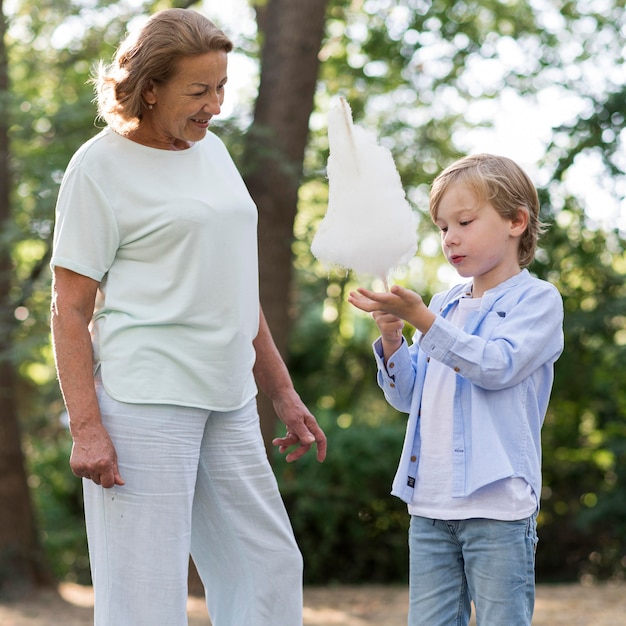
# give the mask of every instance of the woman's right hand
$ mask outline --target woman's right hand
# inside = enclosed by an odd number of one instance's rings
[[[62,267],[55,267],[53,272],[51,318],[52,339],[58,376],[69,418],[69,423],[73,444],[70,460],[71,469],[76,476],[88,479],[106,488],[125,484],[118,471],[116,452],[108,433],[102,424],[94,382],[93,348],[89,328],[93,313],[99,282],[88,277]]]
[[[70,459],[70,466],[74,474],[79,477],[91,480],[96,484],[108,489],[116,485],[124,485],[124,481],[119,472],[116,450],[105,428],[100,423],[81,428],[81,433],[73,433],[73,444]]]

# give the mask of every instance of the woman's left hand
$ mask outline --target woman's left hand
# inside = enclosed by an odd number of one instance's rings
[[[315,442],[317,449],[316,459],[320,462],[325,461],[327,445],[326,436],[311,413],[295,391],[287,397],[274,401],[274,407],[279,418],[286,425],[287,431],[284,436],[273,439],[272,444],[277,447],[281,453],[286,453],[290,447],[298,446],[286,456],[286,462],[292,462],[298,460],[308,452]]]

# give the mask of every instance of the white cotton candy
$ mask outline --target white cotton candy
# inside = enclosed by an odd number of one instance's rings
[[[377,143],[375,135],[352,123],[351,109],[345,99],[340,98],[340,104],[331,109],[328,117],[329,157],[327,165],[329,184],[329,198],[327,211],[312,242],[311,250],[314,256],[327,266],[337,266],[386,280],[393,268],[406,263],[414,256],[417,249],[417,217],[409,205],[390,151]]]

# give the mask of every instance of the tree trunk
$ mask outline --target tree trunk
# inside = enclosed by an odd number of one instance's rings
[[[259,30],[263,38],[259,92],[255,107],[254,120],[247,137],[244,165],[244,178],[259,210],[259,248],[261,304],[279,350],[286,360],[290,325],[289,311],[291,294],[293,225],[297,209],[298,191],[301,179],[305,149],[308,140],[309,118],[313,108],[319,65],[318,55],[324,33],[326,0],[271,0],[256,7]],[[276,417],[268,399],[261,394],[259,401],[263,434],[269,451],[276,426]]]
[[[33,512],[24,465],[17,409],[14,365],[11,359],[11,339],[15,323],[10,298],[13,268],[6,239],[0,249],[0,595],[20,591],[49,581],[42,559],[36,533]],[[9,95],[8,62],[5,44],[6,23],[0,0],[0,232],[4,231],[11,217],[8,124]]]

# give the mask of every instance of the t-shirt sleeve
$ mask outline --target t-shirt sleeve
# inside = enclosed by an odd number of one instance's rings
[[[119,233],[114,213],[104,191],[80,166],[68,168],[62,182],[57,203],[51,267],[63,267],[100,282],[111,265],[119,245]]]

